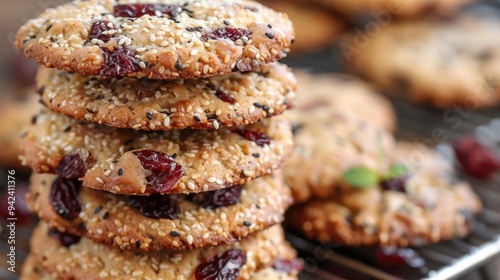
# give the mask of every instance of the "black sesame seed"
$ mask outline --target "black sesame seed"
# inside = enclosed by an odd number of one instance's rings
[[[71,130],[71,126],[66,127],[63,131],[66,132],[67,132]]]
[[[52,42],[56,42],[55,38],[54,37],[50,37],[50,39]]]
[[[183,70],[183,68],[182,63],[178,60],[177,59],[175,66],[179,71]]]
[[[154,116],[152,113],[148,112],[147,111],[146,116],[149,120],[151,120],[155,117]]]
[[[266,35],[269,39],[274,39],[274,34],[268,32],[264,34]]]
[[[194,118],[194,119],[196,122],[200,122],[201,121],[200,117],[195,115]]]
[[[116,163],[114,164],[118,163],[118,160],[113,160],[112,163]]]
[[[109,213],[107,211],[102,215],[102,219],[107,219],[109,217]]]
[[[244,221],[243,224],[244,226],[249,227],[253,224],[252,223],[248,221]]]
[[[295,40],[296,39],[292,39],[291,42],[291,44],[294,44]]]
[[[255,205],[257,209],[261,209],[260,205],[257,204]]]
[[[263,105],[262,108],[264,111],[269,111],[270,109],[271,108],[267,105]]]
[[[272,29],[272,25],[270,24],[266,25],[269,26],[267,27]]]
[[[135,244],[136,248],[140,248],[141,246],[141,242],[140,241],[136,241]]]
[[[21,139],[25,138],[27,136],[27,132],[23,132],[20,136]]]
[[[175,153],[170,157],[174,159],[177,157],[177,153]]]
[[[36,38],[38,36],[34,35],[30,35],[29,38],[32,39]]]
[[[122,168],[119,168],[117,173],[118,173],[119,176],[122,176],[124,171]]]
[[[229,22],[227,20],[223,20],[223,22],[225,25],[229,25]]]
[[[36,124],[37,120],[37,115],[33,116],[31,119],[31,123],[32,125]]]
[[[254,102],[253,105],[258,108],[261,108],[262,106],[263,105],[258,102]]]
[[[45,88],[45,86],[43,85],[39,88],[38,93],[41,97],[42,96],[44,92]]]
[[[266,115],[268,117],[272,117],[272,114],[269,112],[267,112]]]
[[[54,26],[52,24],[50,25],[46,28],[46,32],[47,32]]]
[[[260,156],[260,154],[258,153],[253,153],[252,156],[256,158],[259,158]]]
[[[175,231],[171,231],[170,234],[170,236],[174,237],[178,237],[181,235],[179,233]]]
[[[97,214],[102,210],[103,206],[101,205],[99,205],[99,206],[95,208],[94,213],[95,214]]]

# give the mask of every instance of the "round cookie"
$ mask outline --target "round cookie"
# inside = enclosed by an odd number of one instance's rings
[[[235,71],[248,71],[286,56],[294,36],[292,24],[286,15],[272,10],[254,1],[216,0],[156,0],[155,4],[142,0],[123,0],[118,3],[114,0],[93,0],[89,1],[76,1],[47,10],[21,27],[16,37],[16,47],[38,63],[47,67],[86,75],[147,77],[155,79],[198,78],[225,74]]]
[[[380,86],[384,91],[397,95],[401,95],[416,103],[428,103],[441,108],[446,108],[458,105],[463,105],[474,108],[496,106],[500,98],[497,81],[500,76],[500,50],[498,46],[500,42],[500,38],[490,35],[500,32],[500,20],[497,16],[478,10],[465,12],[452,19],[446,19],[440,20],[433,18],[417,21],[392,22],[375,36],[371,38],[369,44],[363,47],[348,50],[356,39],[352,37],[343,42],[346,53],[347,63],[355,70]]]
[[[394,139],[392,135],[384,130],[358,117],[352,113],[346,113],[336,109],[333,103],[328,103],[322,99],[318,99],[316,103],[313,98],[307,103],[301,103],[295,110],[285,113],[292,124],[294,136],[294,146],[292,155],[283,168],[283,172],[286,184],[290,186],[296,203],[308,200],[311,196],[316,197],[327,197],[333,195],[342,181],[342,174],[353,166],[364,165],[375,169],[381,173],[385,173],[390,164],[390,156],[394,148]]]
[[[231,186],[240,185],[257,177],[268,174],[282,166],[292,150],[293,143],[289,122],[282,116],[273,117],[252,125],[232,129],[224,128],[217,130],[173,130],[157,132],[141,132],[133,130],[119,129],[91,123],[80,122],[46,110],[36,116],[35,124],[27,128],[22,144],[23,163],[39,173],[57,173],[63,177],[82,178],[84,186],[120,194],[143,195],[154,193],[192,193],[215,190]]]
[[[481,202],[466,182],[457,181],[453,176],[451,164],[423,146],[415,144],[401,144],[398,148],[396,154],[399,162],[407,166],[409,173],[392,179],[383,181],[377,186],[361,189],[346,186],[342,192],[328,198],[312,200],[291,210],[287,217],[289,226],[301,231],[309,238],[351,246],[372,245],[386,246],[391,245],[405,247],[437,242],[455,237],[464,237],[471,229],[475,214],[481,210]]]
[[[334,0],[313,0],[316,2],[326,7],[332,8],[336,11],[349,17],[353,17],[361,15],[379,15],[383,13],[386,18],[388,15],[400,18],[415,17],[431,13],[443,15],[448,15],[452,14],[460,7],[465,4],[475,1],[476,0],[424,0],[412,1],[384,0],[360,0],[356,1]]]
[[[237,243],[227,246],[220,246],[196,250],[180,251],[140,252],[124,251],[101,244],[93,243],[84,237],[69,247],[64,247],[57,239],[50,237],[47,233],[47,226],[42,223],[36,228],[31,241],[32,254],[45,270],[58,279],[78,279],[92,276],[106,279],[193,279],[195,271],[199,265],[203,265],[219,254],[225,254],[234,255],[228,252],[237,253],[238,258],[230,258],[235,262],[230,268],[237,267],[236,263],[244,263],[237,279],[250,279],[255,272],[272,265],[278,258],[292,260],[296,258],[296,253],[284,239],[284,232],[280,226],[276,226],[248,237]]]
[[[5,167],[22,168],[21,161],[19,160],[22,128],[30,123],[33,115],[40,109],[38,102],[39,99],[31,92],[17,92],[10,94],[1,98],[0,105],[0,119],[2,120],[0,123],[0,146],[2,147],[2,151],[0,154],[0,165]]]
[[[294,76],[286,66],[274,62],[252,71],[242,73],[238,72],[206,79],[151,80],[132,77],[111,78],[84,76],[41,67],[37,77],[37,86],[44,102],[51,110],[67,115],[73,118],[109,125],[115,127],[145,130],[194,129],[217,129],[221,127],[230,127],[254,123],[264,118],[280,114],[292,105],[296,83]]]
[[[34,174],[31,178],[30,192],[27,198],[30,209],[34,212],[51,227],[77,235],[83,235],[94,242],[111,244],[123,250],[139,249],[144,250],[184,250],[233,243],[253,233],[282,222],[285,210],[291,205],[292,199],[289,188],[283,183],[281,174],[277,174],[260,177],[232,191],[228,189],[220,190],[215,193],[202,193],[194,197],[186,195],[151,196],[137,198],[112,194],[87,188],[81,189],[76,199],[81,206],[81,211],[77,218],[71,221],[65,219],[55,211],[51,203],[51,187],[57,176],[49,174]],[[143,215],[155,211],[160,211],[165,204],[173,205],[179,210],[169,218],[156,218]],[[133,203],[139,201],[153,206],[145,212],[140,211]]]
[[[347,25],[341,18],[326,10],[316,5],[312,5],[309,3],[303,3],[281,0],[258,0],[264,5],[278,11],[286,13],[293,23],[295,34],[295,40],[291,48],[292,54],[308,52],[312,52],[334,43],[335,39],[346,29]]]
[[[295,113],[301,116],[301,110],[305,109],[307,111],[309,107],[314,107],[314,110],[318,109],[349,113],[354,113],[365,121],[391,132],[395,131],[397,126],[397,117],[391,102],[385,97],[380,95],[378,91],[371,85],[359,79],[352,75],[336,73],[334,74],[312,74],[305,70],[301,69],[294,69],[299,86],[296,99],[299,106]]]

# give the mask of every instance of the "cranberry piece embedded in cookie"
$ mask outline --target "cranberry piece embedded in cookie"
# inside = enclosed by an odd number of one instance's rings
[[[109,21],[103,21],[99,20],[101,21],[97,21],[92,24],[91,31],[89,35],[90,40],[94,39],[98,39],[104,42],[108,42],[111,39],[112,35],[107,33],[105,35],[104,32],[112,30],[115,30],[115,27],[113,23]]]
[[[241,194],[241,186],[233,186],[235,187],[230,187],[214,191],[198,193],[193,196],[193,202],[205,208],[209,208],[213,209],[215,208],[233,205],[239,202]]]
[[[195,280],[232,280],[237,279],[242,266],[245,264],[247,259],[246,252],[240,249],[233,249],[217,254],[205,260],[196,268],[195,273]]]
[[[78,197],[82,185],[82,181],[67,179],[60,177],[58,177],[52,184],[50,192],[50,202],[55,212],[59,214],[63,219],[70,221],[76,219],[81,211],[81,206]]]
[[[400,176],[402,177],[392,178],[381,181],[381,185],[384,190],[392,191],[396,191],[404,193],[406,192],[406,190],[405,186],[408,179],[408,176]]]
[[[79,242],[81,238],[80,236],[70,234],[65,232],[61,232],[56,229],[51,229],[48,231],[48,235],[59,240],[61,244],[65,247],[70,247],[70,246]]]
[[[304,266],[303,262],[297,259],[291,260],[277,259],[273,264],[273,268],[279,271],[281,271],[285,272],[289,274],[294,272],[297,273],[303,270]]]
[[[469,175],[482,180],[486,179],[500,168],[500,162],[494,150],[484,146],[475,139],[474,136],[468,135],[470,136],[465,136],[459,139],[452,144],[457,158],[465,173]]]
[[[417,252],[412,249],[408,248],[399,248],[392,246],[381,248],[377,249],[376,257],[378,265],[385,268],[401,266],[408,266],[414,268],[422,268],[425,266],[425,262],[423,258],[419,256]]]
[[[173,201],[172,201],[168,195],[155,194],[150,196],[131,196],[129,199],[129,205],[135,208],[142,214],[147,217],[152,218],[161,219],[159,218],[171,219],[175,219],[180,212],[178,205]]]
[[[84,161],[78,153],[69,154],[65,155],[58,165],[56,172],[60,177],[68,179],[78,179],[84,177],[87,170],[86,165]]]
[[[139,160],[143,168],[147,170],[150,174],[146,176],[147,183],[147,187],[155,192],[160,193],[168,192],[184,174],[185,172],[184,168],[171,157],[164,153],[151,150],[141,150],[132,152]]]
[[[267,135],[263,133],[256,131],[252,131],[244,129],[239,128],[234,130],[233,131],[246,139],[254,142],[258,145],[262,147],[262,146],[267,145],[271,143],[271,138]]]
[[[230,104],[234,104],[238,101],[228,94],[220,90],[215,86],[211,84],[208,84],[207,87],[211,89],[216,91],[215,94],[218,98],[225,102]]]
[[[251,30],[239,28],[226,27],[222,27],[224,28],[218,28],[202,35],[202,39],[205,41],[210,40],[225,39],[229,39],[233,41],[240,39],[245,36],[249,38],[252,34]]]
[[[103,76],[120,76],[139,71],[141,69],[139,65],[139,60],[135,56],[135,52],[132,51],[123,46],[117,46],[114,50],[110,50],[106,47],[101,47],[103,54],[104,62],[99,74]]]
[[[178,5],[154,4],[122,4],[120,5],[114,5],[114,16],[119,17],[140,17],[147,14],[151,16],[160,16],[163,14],[169,15],[172,19],[178,15]]]

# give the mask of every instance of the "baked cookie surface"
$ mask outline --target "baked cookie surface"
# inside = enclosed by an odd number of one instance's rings
[[[39,173],[56,173],[63,177],[73,179],[82,179],[84,186],[119,194],[138,195],[145,195],[153,193],[194,193],[215,190],[242,184],[260,176],[268,174],[281,166],[291,153],[293,142],[289,122],[282,116],[273,117],[252,125],[230,129],[224,127],[217,130],[175,130],[156,132],[142,132],[134,130],[120,129],[79,121],[46,110],[38,114],[33,125],[28,127],[24,136],[21,149],[24,156],[24,163]]]
[[[64,219],[65,215],[57,214],[61,207],[54,208],[54,195],[51,189],[59,186],[53,186],[57,181],[56,176],[49,174],[33,174],[31,180],[30,192],[27,199],[30,209],[34,212],[52,228],[78,235],[83,235],[94,242],[111,244],[123,250],[159,250],[163,249],[176,250],[185,250],[233,243],[251,234],[282,222],[285,211],[292,202],[290,191],[282,181],[281,173],[260,177],[240,187],[234,187],[211,192],[192,195],[163,195],[134,197],[117,195],[82,187],[75,199],[82,209],[74,220]]]
[[[468,183],[458,181],[453,177],[451,165],[435,153],[423,146],[403,143],[398,146],[397,153],[398,162],[408,167],[408,173],[391,179],[385,179],[375,186],[367,187],[363,189],[346,186],[336,195],[323,199],[314,199],[290,210],[288,225],[301,232],[309,238],[351,246],[370,245],[416,246],[448,239],[465,236],[472,228],[474,217],[482,208],[480,200],[474,193]]]
[[[278,13],[253,1],[237,0],[168,0],[147,1],[143,0],[91,0],[89,1],[76,1],[47,10],[21,27],[16,38],[16,46],[30,58],[47,67],[86,75],[147,77],[155,79],[197,78],[225,74],[235,71],[248,71],[286,56],[294,36],[292,24],[285,14]]]
[[[197,129],[217,129],[221,127],[230,127],[254,123],[264,118],[280,114],[293,104],[296,82],[294,76],[286,66],[276,63],[266,65],[255,70],[243,73],[238,72],[206,79],[151,80],[132,77],[111,78],[84,76],[41,67],[37,79],[37,86],[44,102],[50,109],[77,119],[123,128],[130,128],[142,130]]]
[[[497,105],[500,97],[498,86],[500,71],[499,67],[500,51],[498,47],[500,39],[490,35],[497,33],[500,29],[500,19],[494,12],[488,13],[483,10],[468,10],[452,18],[440,20],[433,18],[400,22],[392,22],[380,31],[378,35],[370,39],[370,43],[362,48],[357,48],[346,58],[349,66],[381,87],[385,92],[408,99],[412,102],[430,104],[442,108],[446,108],[458,105],[463,105],[474,108],[489,107]],[[344,42],[351,45],[353,36]]]
[[[69,247],[65,247],[55,238],[47,234],[48,229],[46,225],[42,223],[36,228],[31,241],[32,254],[45,270],[58,279],[149,279],[193,279],[197,269],[201,266],[214,265],[213,261],[219,259],[217,255],[222,258],[229,257],[233,263],[228,265],[232,269],[243,264],[239,270],[237,279],[250,279],[255,272],[271,266],[278,259],[293,260],[296,256],[295,252],[285,240],[283,231],[280,226],[276,226],[248,237],[238,243],[226,246],[221,246],[181,252],[173,251],[149,252],[141,252],[123,251],[100,244],[93,243],[85,238],[73,241]]]

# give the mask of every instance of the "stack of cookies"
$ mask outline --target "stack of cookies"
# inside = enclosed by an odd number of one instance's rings
[[[37,88],[44,106],[22,135],[22,161],[36,172],[32,177],[28,203],[42,221],[33,234],[30,254],[24,267],[23,279],[294,279],[301,266],[294,251],[285,240],[279,224],[293,198],[279,171],[292,151],[292,133],[288,120],[279,115],[293,105],[296,80],[288,68],[275,62],[286,55],[293,40],[293,28],[287,17],[252,1],[228,0],[157,0],[155,4],[137,0],[91,0],[77,1],[48,10],[22,27],[17,35],[16,46],[41,65],[37,77]]]

